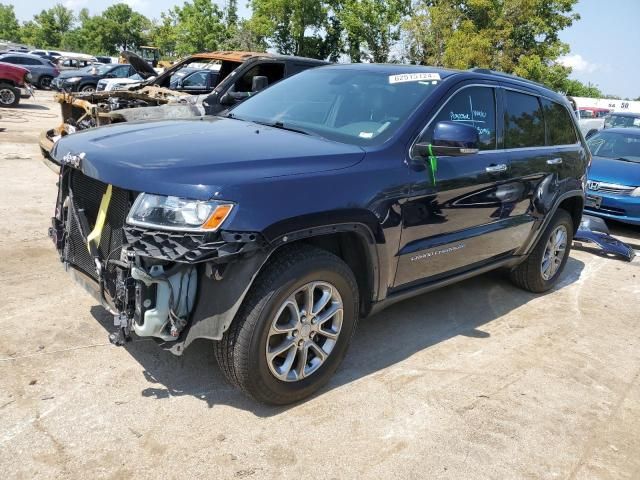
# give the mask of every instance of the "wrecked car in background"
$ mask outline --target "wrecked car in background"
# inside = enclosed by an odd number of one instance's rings
[[[271,84],[307,69],[327,64],[328,62],[307,58],[251,52],[218,51],[193,55],[179,62],[159,76],[147,76],[147,81],[122,90],[74,94],[64,93],[57,95],[56,99],[61,105],[63,124],[57,127],[43,132],[40,137],[41,151],[46,160],[51,160],[50,153],[54,143],[61,137],[79,130],[115,123],[140,120],[151,120],[194,117],[207,114],[214,115],[232,106]],[[216,72],[215,76],[197,76],[209,87],[197,88],[180,78],[184,69],[211,70]],[[143,71],[143,64],[150,70],[148,63],[133,53],[125,52],[131,65],[139,72]]]

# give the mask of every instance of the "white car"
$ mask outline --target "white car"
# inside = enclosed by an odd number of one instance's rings
[[[132,76],[127,78],[108,78],[102,79],[98,81],[96,91],[110,91],[127,89],[130,87],[135,86],[141,84],[144,80],[138,73]]]

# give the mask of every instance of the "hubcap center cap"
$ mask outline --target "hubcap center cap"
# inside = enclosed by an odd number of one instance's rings
[[[306,339],[308,338],[311,332],[311,326],[309,325],[303,325],[300,331],[301,331],[301,336]]]

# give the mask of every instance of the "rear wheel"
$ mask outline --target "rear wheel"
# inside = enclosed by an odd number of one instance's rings
[[[528,258],[511,272],[511,279],[518,286],[526,290],[536,293],[541,293],[550,290],[557,282],[563,271],[569,256],[573,239],[573,220],[570,214],[562,209],[558,209],[554,216]]]
[[[229,381],[257,400],[265,403],[282,405],[292,403],[307,397],[326,384],[343,359],[356,327],[358,312],[358,293],[356,281],[350,268],[337,256],[315,247],[304,246],[289,248],[278,253],[256,280],[231,326],[220,341],[215,343],[215,355],[222,370]]]
[[[4,83],[0,83],[0,107],[14,107],[18,105],[20,98],[20,94],[19,90],[8,84]]]
[[[39,80],[38,84],[39,88],[47,90],[51,88],[51,83],[54,77],[43,75]]]

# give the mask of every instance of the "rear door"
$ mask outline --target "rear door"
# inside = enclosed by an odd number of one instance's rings
[[[547,203],[556,197],[565,187],[564,182],[576,182],[576,172],[584,154],[568,110],[564,106],[533,93],[506,87],[504,91],[505,121],[504,148],[508,155],[512,170],[513,180],[517,186],[515,193],[512,215],[520,218],[522,223],[533,227],[534,216],[534,204],[537,193],[544,189],[543,204],[535,205],[538,209],[551,207]],[[530,229],[519,233],[526,236],[530,233]],[[519,238],[520,243],[524,243],[525,238]]]
[[[439,157],[435,186],[428,170],[420,172],[412,171],[411,195],[402,206],[402,219],[403,223],[398,264],[394,287],[400,287],[454,273],[508,253],[516,247],[511,237],[506,231],[513,226],[511,216],[513,196],[508,157],[500,147],[502,133],[501,110],[499,89],[493,84],[472,84],[461,86],[441,104],[434,116],[425,121],[426,127],[418,141],[430,144],[435,124],[439,121],[453,121],[475,126],[480,134],[480,150],[478,154],[456,157]]]

